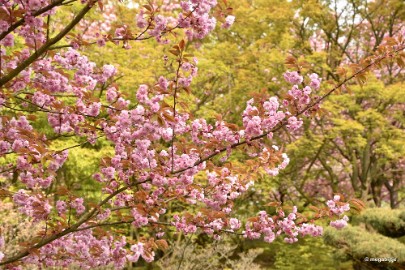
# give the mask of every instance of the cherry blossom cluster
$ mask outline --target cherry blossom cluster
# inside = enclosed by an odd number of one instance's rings
[[[127,248],[128,244],[125,237],[115,238],[111,235],[107,235],[100,237],[94,237],[92,229],[87,229],[78,231],[62,237],[45,246],[38,251],[23,259],[23,263],[27,265],[41,265],[45,267],[68,267],[72,265],[78,266],[82,269],[93,269],[102,266],[112,265],[117,269],[123,269],[127,262],[137,262],[140,257],[149,262],[154,260],[155,253],[146,243],[140,242],[131,245]],[[5,243],[3,237],[0,237],[0,250],[4,248]],[[4,254],[0,251],[0,261],[4,258]],[[22,269],[19,265],[11,269]]]
[[[311,37],[309,37],[309,43],[313,51],[318,52],[322,51],[327,47],[326,42],[322,35],[324,34],[320,31],[317,31],[313,33]]]
[[[97,44],[100,46],[105,46],[107,39],[107,34],[111,31],[113,24],[117,19],[117,15],[114,13],[115,9],[113,5],[108,3],[103,5],[103,8],[101,12],[102,19],[97,21],[92,21],[84,19],[80,21],[79,26],[84,31],[82,37],[83,40],[97,40]]]
[[[83,205],[84,199],[82,198],[74,198],[69,204],[70,209],[75,209],[77,214],[79,215],[83,213],[85,210],[85,206]],[[57,201],[56,202],[56,208],[59,216],[60,215],[65,215],[67,211],[68,207],[68,204],[64,201],[59,200]]]
[[[222,168],[219,175],[215,172],[207,172],[207,179],[209,188],[205,189],[208,191],[204,194],[199,196],[203,198],[202,202],[208,207],[214,210],[218,211],[222,211],[228,214],[232,211],[233,204],[232,202],[239,197],[248,190],[249,187],[253,185],[253,181],[241,181],[237,175],[233,175],[228,168]],[[198,191],[193,193],[193,197],[197,197]]]
[[[281,153],[278,146],[274,145],[273,144],[272,148],[263,147],[263,149],[259,157],[262,167],[270,176],[274,176],[278,175],[280,170],[282,170],[286,168],[290,161],[290,160],[286,153]],[[280,159],[281,158],[281,162],[279,162],[276,167],[274,163],[272,160],[275,159],[276,161]]]
[[[152,183],[192,183],[194,175],[206,167],[202,161],[199,166],[193,167],[200,159],[199,151],[206,156],[216,152],[204,146],[214,141],[218,141],[218,148],[225,145],[229,146],[242,140],[246,134],[251,134],[249,127],[244,130],[232,130],[224,121],[217,121],[215,126],[207,124],[206,119],[196,119],[190,122],[188,113],[177,113],[175,117],[175,125],[164,116],[173,117],[173,108],[160,106],[165,95],[159,94],[151,97],[149,87],[141,84],[136,95],[139,103],[133,110],[107,110],[111,117],[117,120],[113,125],[105,123],[105,131],[108,139],[115,143],[116,154],[111,160],[111,165],[101,170],[102,174],[95,175],[96,179],[101,182],[117,184],[113,179],[117,176],[127,184],[130,177],[135,175],[140,182],[151,177]],[[178,136],[191,133],[191,140],[199,146],[189,153],[180,153],[175,145],[167,149],[163,149],[158,152],[153,149],[154,144],[162,140],[169,142],[173,139],[173,129]],[[261,154],[263,163],[268,163],[269,159],[280,155],[282,162],[275,168],[265,167],[269,174],[276,175],[279,170],[285,168],[289,161],[287,154],[277,153],[278,147],[273,145],[271,152],[266,146]],[[163,165],[163,170],[167,173],[174,171],[188,169],[185,173],[177,177],[158,176],[154,171],[159,164]],[[160,78],[158,84],[165,88],[168,83],[166,79]],[[264,107],[270,107],[271,102],[277,102],[272,98],[264,103]],[[164,122],[155,121],[148,121],[156,115]],[[132,166],[123,166],[123,163],[128,164],[128,160]],[[267,118],[262,122],[266,123]]]
[[[219,240],[221,234],[225,232],[232,233],[238,230],[241,226],[241,221],[235,218],[226,218],[219,212],[214,212],[208,214],[204,214],[199,212],[194,215],[189,214],[185,216],[181,217],[177,215],[174,215],[171,225],[175,227],[177,231],[182,231],[185,235],[195,233],[199,229],[203,232],[214,237],[214,239]]]
[[[245,238],[252,239],[258,239],[263,238],[263,240],[269,243],[273,242],[278,237],[284,237],[285,243],[293,243],[298,241],[298,236],[307,236],[318,237],[323,234],[323,227],[315,224],[299,221],[296,205],[291,212],[286,216],[285,212],[280,208],[275,216],[271,216],[264,211],[260,211],[256,217],[251,218],[246,222],[245,229],[242,233]],[[218,240],[221,232],[233,232],[238,230],[241,226],[241,221],[235,218],[225,218],[224,216],[212,214],[210,217],[199,212],[195,215],[188,215],[181,217],[175,214],[172,224],[177,230],[187,234],[196,232],[199,228],[206,233],[213,236]],[[328,201],[328,206],[332,214],[338,216],[345,212],[350,211],[347,203],[338,210],[334,207],[330,207],[331,204]],[[331,222],[331,226],[341,229],[348,223],[342,224],[348,220],[346,214],[341,221]],[[226,211],[221,212],[228,214]],[[339,226],[332,225],[339,224]]]
[[[83,128],[86,121],[85,117],[97,117],[100,112],[102,103],[98,101],[88,100],[85,96],[87,91],[94,91],[97,84],[102,84],[115,75],[116,69],[111,65],[104,65],[101,70],[97,70],[94,63],[89,61],[87,57],[80,55],[75,49],[69,49],[62,54],[56,54],[53,59],[40,60],[33,64],[33,71],[34,75],[29,83],[33,84],[35,87],[44,90],[35,92],[30,98],[32,103],[41,108],[41,110],[48,112],[48,120],[50,124],[54,129],[56,133],[65,133],[74,132],[78,135],[84,135],[89,137],[95,134]],[[62,103],[60,99],[56,98],[56,95],[61,93],[77,97],[76,104],[72,105]],[[71,77],[65,76],[58,71],[61,67],[66,70],[70,70],[74,72]]]
[[[33,129],[33,128],[25,116],[22,116],[17,119],[13,117],[9,121],[5,121],[6,119],[0,117],[0,134],[1,138],[0,145],[0,154],[4,154],[8,153],[12,151],[16,152],[22,148],[28,145],[28,141],[20,137],[20,132],[24,131],[30,133]]]
[[[195,59],[194,57],[193,62],[186,62],[182,63],[181,67],[183,75],[178,80],[179,85],[184,87],[188,87],[190,86],[193,79],[193,78],[197,76],[198,69],[196,65],[198,63],[196,57]]]
[[[33,128],[25,116],[21,116],[17,119],[13,117],[13,118],[1,125],[0,140],[0,153],[3,154],[16,153],[17,155],[15,167],[20,172],[19,177],[20,181],[25,185],[27,189],[32,189],[37,190],[47,188],[50,186],[54,179],[56,171],[63,165],[66,160],[68,155],[67,151],[49,153],[45,148],[47,140],[45,136],[38,135],[34,132]],[[12,177],[12,172],[6,172],[4,176]],[[45,160],[50,156],[50,160],[47,164],[40,161]],[[33,143],[37,144],[37,147],[30,147]]]
[[[298,112],[302,112],[313,100],[312,99],[317,97],[315,94],[311,100],[311,94],[320,88],[321,80],[317,74],[313,73],[309,75],[309,84],[305,85],[303,76],[302,76],[296,71],[292,72],[287,72],[283,75],[286,81],[293,85],[292,89],[288,91],[288,95],[287,99],[283,101],[284,105],[294,109]],[[289,127],[293,130],[298,128],[303,124],[300,120],[293,116],[289,118]],[[306,115],[309,115],[311,111],[307,110],[303,113]],[[300,84],[304,88],[300,89]],[[317,109],[318,107],[313,108]]]
[[[285,219],[282,211],[278,212],[280,219],[276,223],[263,211],[259,213],[259,218],[258,222],[247,223],[244,235],[249,238],[256,239],[263,235],[265,241],[269,242],[273,241],[275,237],[282,234],[286,235],[285,241],[290,243],[297,241],[298,234],[303,236],[307,235],[318,236],[322,233],[322,227],[316,226],[312,224],[302,224],[298,227],[294,222],[296,215],[296,207]],[[241,223],[237,219],[232,218],[228,221],[222,218],[217,218],[211,217],[209,222],[200,212],[192,219],[190,217],[181,217],[175,216],[172,225],[185,233],[195,233],[198,227],[208,234],[214,234],[214,237],[219,238],[220,231],[226,229],[227,224],[230,231],[237,230]],[[44,249],[43,255],[48,266],[55,265],[55,260],[52,260],[52,256],[59,253],[54,250],[62,247],[67,248],[74,246],[76,251],[77,246],[82,244],[86,246],[85,250],[75,255],[80,255],[82,260],[88,256],[94,255],[90,267],[103,264],[98,257],[93,254],[89,253],[88,249],[100,250],[95,247],[101,248],[107,253],[112,251],[107,247],[99,247],[99,245],[106,244],[106,241],[100,241],[89,235],[89,241],[78,241],[80,234],[75,233],[70,235],[73,239],[72,244],[64,239],[60,239],[65,244],[61,245],[56,241],[41,250],[41,255]],[[20,200],[29,200],[20,204],[25,206],[26,211],[34,211],[32,205],[41,213],[49,213],[49,209],[42,211],[40,201],[36,201],[31,198],[27,198],[26,194],[21,192],[13,197],[18,204]],[[130,248],[135,254],[126,257],[130,261],[136,261],[141,256],[148,261],[153,260],[153,252],[142,255],[144,244],[140,243]],[[134,218],[135,226],[140,227],[147,225],[149,221],[146,216],[133,208],[132,213]],[[113,256],[116,267],[125,262],[125,250],[121,247],[120,251],[121,257]],[[328,206],[330,206],[332,213],[339,214],[348,210],[346,206],[338,208],[328,201]],[[216,175],[208,175],[210,185],[214,187],[219,185]],[[229,193],[229,200],[239,195],[235,192],[231,192],[220,187],[216,189],[225,193]],[[70,256],[68,261],[56,260],[63,265],[68,265],[74,261]],[[74,207],[82,206],[82,201],[76,199],[71,205]],[[57,202],[58,211],[66,211],[59,208],[66,208],[66,206],[61,206],[60,200]],[[154,218],[148,218],[152,222],[157,222],[159,215]],[[35,263],[35,259],[29,257],[26,262]],[[191,197],[199,199],[197,195],[191,190]],[[146,204],[153,204],[150,198],[146,200]],[[228,173],[225,168],[222,173],[226,176]],[[134,199],[130,195],[130,199],[126,198],[126,202]],[[224,208],[223,213],[229,213],[231,209],[228,211]],[[63,252],[70,254],[68,250]],[[165,210],[159,213],[164,214]],[[88,262],[85,267],[89,267]]]
[[[24,190],[20,190],[14,194],[13,199],[14,203],[19,207],[20,212],[30,217],[33,217],[34,221],[44,220],[48,218],[52,207],[47,199],[40,193],[36,194],[30,195]]]
[[[319,89],[321,80],[317,74],[313,74],[309,75],[309,84],[302,89],[300,89],[300,85],[304,83],[304,77],[294,70],[293,72],[286,72],[284,75],[285,80],[289,83],[293,85],[292,89],[288,91],[287,97],[281,101],[276,97],[272,97],[261,104],[255,105],[253,98],[247,102],[247,106],[243,113],[244,135],[247,139],[260,135],[265,132],[269,132],[284,120],[288,122],[287,127],[291,132],[301,127],[303,121],[298,117],[290,113],[294,111],[297,113],[304,111],[307,106],[316,99],[316,95],[312,98],[314,91]],[[272,134],[268,133],[271,139]],[[259,116],[264,113],[264,117]],[[305,111],[304,114],[309,115]]]
[[[2,0],[0,3],[5,16],[0,20],[0,24],[2,31],[6,31],[12,23],[14,23],[17,19],[12,12],[13,10],[18,9],[24,12],[24,14],[28,20],[33,19],[32,14],[36,11],[49,5],[50,1],[41,0],[37,0],[9,1]]]
[[[350,206],[348,203],[344,203],[340,202],[340,198],[341,199],[339,195],[335,195],[333,199],[334,200],[328,200],[327,202],[327,206],[329,207],[331,215],[335,215],[342,218],[330,222],[330,226],[340,229],[346,226],[349,219],[346,215],[343,215],[343,217],[341,217],[343,213],[350,210]]]
[[[42,265],[46,267],[68,267],[73,264],[76,265],[82,269],[93,269],[97,267],[113,264],[115,268],[122,269],[127,261],[126,256],[131,256],[125,247],[127,243],[124,236],[116,240],[111,236],[104,236],[100,238],[96,238],[92,233],[92,230],[85,230],[73,233],[56,240],[40,249],[38,253],[30,255],[24,259],[24,264],[38,265]]]
[[[263,237],[264,241],[271,243],[279,236],[284,236],[284,241],[288,243],[293,243],[298,241],[298,236],[304,236],[308,235],[314,237],[321,236],[323,232],[323,227],[312,223],[301,222],[297,222],[298,220],[297,206],[294,206],[292,212],[285,216],[285,212],[281,209],[278,209],[276,216],[271,216],[264,211],[260,211],[257,217],[250,219],[246,224],[244,232],[243,230],[244,237],[251,239],[258,239]],[[345,212],[350,210],[349,204],[345,203],[340,206],[336,206],[336,202],[340,201],[340,196],[336,195],[333,201],[329,200],[327,203],[331,216],[335,216],[340,217]],[[330,222],[330,226],[340,229],[347,225],[348,218],[345,214],[342,219]]]
[[[279,236],[284,236],[284,241],[288,243],[293,243],[298,241],[298,237],[299,235],[303,236],[308,235],[316,237],[317,236],[321,236],[323,231],[323,227],[317,225],[305,223],[299,224],[297,223],[297,209],[294,205],[292,212],[286,216],[283,210],[279,209],[276,216],[272,217],[264,211],[260,211],[257,217],[253,218],[246,223],[243,233],[245,238],[256,239],[263,237],[264,241],[271,243]]]
[[[142,29],[145,28],[153,28],[147,31],[147,34],[155,37],[159,41],[165,42],[167,40],[162,40],[162,36],[164,33],[176,28],[181,28],[185,30],[185,33],[189,41],[196,39],[201,39],[207,36],[215,27],[217,23],[217,19],[210,14],[217,5],[217,0],[194,0],[192,1],[163,1],[163,5],[161,7],[162,13],[157,15],[155,14],[157,7],[151,4],[149,10],[141,10],[136,17],[137,26]],[[235,17],[232,15],[227,15],[223,24],[222,25],[223,28],[229,28],[234,23]],[[177,16],[173,16],[173,14],[178,14]],[[169,16],[165,15],[169,12]]]
[[[24,0],[22,1],[2,1],[1,4],[5,6],[3,7],[6,9],[11,8],[14,6],[26,11],[29,14],[42,8],[48,5],[50,1],[38,0]],[[10,15],[10,20],[15,19],[13,16],[12,18],[10,13]]]
[[[154,260],[155,252],[145,245],[144,243],[140,242],[130,247],[131,253],[126,256],[126,259],[130,262],[137,262],[141,256],[146,262],[151,262]]]
[[[23,38],[28,45],[34,46],[38,46],[44,43],[46,39],[46,33],[43,29],[44,20],[41,18],[54,13],[54,8],[42,13],[40,18],[34,16],[33,14],[39,10],[46,7],[51,4],[51,1],[41,0],[24,0],[22,1],[1,1],[0,4],[2,10],[2,14],[4,14],[0,20],[0,34],[5,36],[0,40],[0,44],[7,47],[12,47],[14,44],[15,34]],[[19,28],[13,31],[13,33],[8,33],[8,29],[16,23],[20,17],[24,19],[24,24]],[[21,16],[15,16],[15,10],[19,10],[21,12]]]

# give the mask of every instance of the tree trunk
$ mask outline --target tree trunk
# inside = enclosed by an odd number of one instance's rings
[[[389,191],[390,201],[390,205],[391,209],[396,209],[398,206],[398,191],[397,186],[395,181],[391,186],[390,184],[387,180],[384,184],[388,190]]]
[[[381,187],[380,185],[376,185],[372,183],[371,189],[372,193],[373,199],[374,202],[376,207],[381,207]]]

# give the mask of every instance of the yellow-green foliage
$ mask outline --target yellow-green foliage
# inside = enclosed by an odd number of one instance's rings
[[[322,269],[326,270],[341,269],[347,269],[347,264],[341,263],[334,258],[335,249],[324,244],[322,238],[305,238],[297,244],[289,245],[279,241],[277,244],[270,246],[276,246],[276,254],[275,258],[274,269],[289,270],[295,270],[304,269],[313,270]]]
[[[56,185],[63,183],[65,185],[72,191],[74,190],[79,191],[79,194],[87,198],[98,199],[101,194],[100,191],[100,185],[91,176],[98,171],[101,158],[113,155],[113,147],[104,139],[102,138],[93,146],[88,143],[83,145],[82,147],[78,147],[70,150],[68,158],[66,162],[58,172]],[[53,148],[58,150],[66,148],[70,146],[79,145],[78,140],[68,139],[69,140],[55,142],[52,146]]]
[[[380,233],[384,235],[391,236],[400,236],[405,235],[405,209],[398,209],[376,208],[370,208],[365,210],[359,215],[354,217],[354,223],[364,223],[367,225],[369,225]]]
[[[339,230],[330,227],[325,230],[324,236],[326,243],[338,247],[341,254],[347,254],[352,257],[362,260],[366,257],[377,258],[397,258],[398,262],[405,262],[405,245],[397,240],[387,237],[377,233],[367,231],[367,230],[359,226],[350,226],[343,229]]]
[[[322,269],[326,270],[343,269],[351,269],[351,263],[343,262],[339,262],[336,257],[334,248],[325,244],[322,238],[313,238],[307,237],[299,240],[299,242],[294,244],[286,244],[281,238],[270,244],[269,244],[259,240],[247,240],[242,245],[244,250],[259,248],[264,251],[256,258],[255,262],[261,265],[262,269],[300,270],[303,269],[313,270]]]

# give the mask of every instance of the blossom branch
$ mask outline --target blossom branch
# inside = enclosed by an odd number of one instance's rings
[[[36,17],[49,11],[55,7],[66,4],[62,2],[66,1],[64,0],[56,0],[49,5],[40,9],[37,11],[31,14],[31,16]],[[0,33],[0,40],[1,40],[6,36],[16,29],[20,26],[21,26],[25,23],[25,19],[24,17],[18,21],[10,26],[7,30]],[[69,2],[71,2],[78,1],[76,0],[72,1]]]
[[[8,82],[14,78],[22,71],[29,66],[49,49],[53,45],[59,41],[71,31],[83,18],[91,9],[95,2],[91,0],[79,13],[63,30],[59,32],[59,34],[52,38],[46,43],[36,51],[32,54],[26,60],[21,63],[14,69],[6,75],[0,79],[0,87],[2,87]]]
[[[390,52],[381,56],[377,59],[371,62],[350,76],[346,78],[341,82],[331,89],[328,92],[318,99],[314,101],[301,110],[296,113],[295,116],[299,116],[320,103],[334,92],[339,89],[348,82],[354,78],[368,71],[372,67],[378,64],[385,59],[392,56]],[[173,172],[173,174],[178,174],[195,167],[203,163],[224,152],[229,148],[233,149],[237,147],[248,143],[254,141],[264,138],[270,133],[276,132],[284,127],[288,124],[288,120],[285,119],[280,122],[271,130],[260,135],[253,137],[249,140],[245,140],[217,150],[213,153],[204,158],[200,159],[191,166]],[[394,50],[393,53],[397,53],[405,49],[405,46]]]
[[[118,189],[114,192],[108,196],[89,211],[85,213],[80,217],[78,221],[69,227],[60,232],[45,238],[45,237],[38,243],[34,245],[28,249],[12,257],[2,261],[0,261],[0,266],[12,263],[21,259],[29,255],[32,250],[38,249],[64,236],[74,232],[80,231],[79,227],[83,224],[87,222],[96,215],[100,208],[107,203],[113,198],[124,191],[133,186],[148,182],[150,180],[146,180],[142,182],[133,183],[132,185],[124,186]]]

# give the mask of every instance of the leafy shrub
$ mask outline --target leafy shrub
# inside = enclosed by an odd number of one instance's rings
[[[405,235],[405,210],[403,209],[372,208],[364,210],[361,215],[354,217],[354,223],[364,223],[380,233],[386,236],[393,237],[400,237]]]
[[[326,243],[340,248],[339,252],[341,256],[345,254],[357,260],[363,261],[365,257],[374,258],[396,258],[399,263],[405,262],[405,245],[396,240],[379,234],[374,232],[370,232],[359,226],[349,226],[341,230],[333,230],[326,228],[324,236]]]

